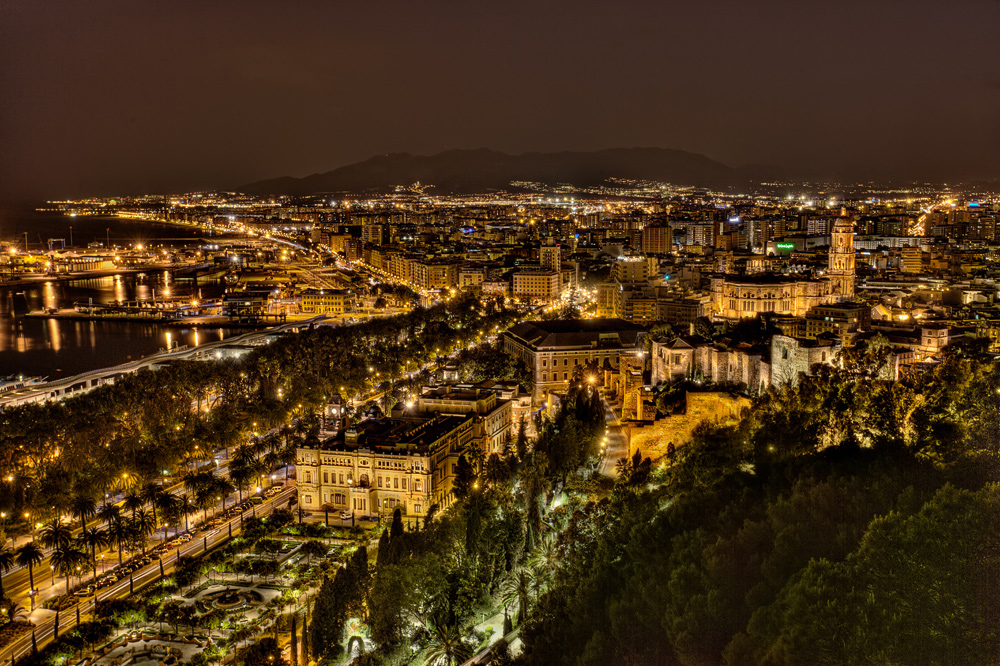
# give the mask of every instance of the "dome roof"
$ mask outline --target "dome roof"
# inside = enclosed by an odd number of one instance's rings
[[[854,225],[852,220],[846,217],[838,217],[833,226],[833,233],[853,233],[854,229]]]

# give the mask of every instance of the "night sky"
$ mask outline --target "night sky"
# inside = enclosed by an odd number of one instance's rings
[[[1000,177],[1000,2],[993,0],[822,2],[693,1],[535,2],[336,1],[138,2],[0,0],[0,199],[231,187],[265,177],[312,174],[387,152],[432,153],[451,148],[486,147],[511,152],[654,146],[696,151],[732,165],[773,164],[810,177],[833,175],[966,179]]]

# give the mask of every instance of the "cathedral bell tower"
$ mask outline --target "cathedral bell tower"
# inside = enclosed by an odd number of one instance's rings
[[[855,291],[855,265],[854,232],[853,223],[847,215],[846,209],[842,209],[841,215],[836,221],[832,229],[827,276],[831,289],[831,294],[841,300],[848,300],[854,297]]]

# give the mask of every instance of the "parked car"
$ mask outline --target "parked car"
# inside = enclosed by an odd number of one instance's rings
[[[342,511],[340,514],[340,518],[343,520],[347,520],[351,519],[352,515],[351,512],[346,511]]]

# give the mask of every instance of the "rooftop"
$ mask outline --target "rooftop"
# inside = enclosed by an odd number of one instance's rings
[[[367,450],[376,453],[430,453],[432,444],[473,419],[475,415],[440,415],[428,417],[401,416],[377,419],[370,419],[354,424],[321,444],[320,449],[335,451],[354,451]]]
[[[523,322],[508,329],[506,334],[522,340],[533,348],[552,347],[635,347],[647,331],[643,327],[621,319],[596,318],[590,319],[556,320]]]

